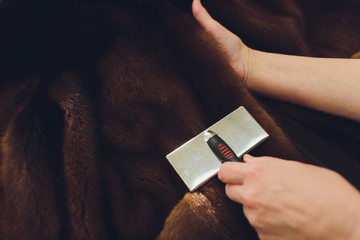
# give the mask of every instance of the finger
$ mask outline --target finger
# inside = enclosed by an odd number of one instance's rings
[[[243,212],[245,216],[250,224],[251,225],[255,228],[258,233],[259,233],[258,224],[257,220],[255,216],[256,216],[256,210],[249,208],[245,205],[243,205]]]
[[[211,24],[215,21],[209,14],[206,9],[202,5],[200,0],[194,0],[192,4],[192,9],[193,15],[198,22],[204,27],[206,28],[207,25]]]
[[[247,167],[245,163],[239,162],[226,162],[221,165],[221,166],[219,170],[218,175],[219,180],[225,183],[238,184],[243,184],[244,182],[245,177],[247,169]]]
[[[253,163],[255,162],[260,163],[264,161],[275,160],[281,160],[283,159],[267,156],[265,156],[255,157],[249,154],[245,154],[243,158],[244,162],[249,163]]]
[[[249,163],[254,161],[255,159],[256,161],[256,157],[254,157],[249,154],[245,154],[243,157],[244,162]]]
[[[215,39],[220,40],[224,39],[224,37],[230,35],[234,35],[230,32],[218,22],[211,17],[207,11],[202,5],[200,0],[194,0],[192,6],[192,8],[193,14],[195,18],[205,30],[209,32]]]
[[[243,212],[245,217],[249,220],[251,220],[252,219],[251,214],[251,209],[249,208],[245,205],[243,205]]]
[[[242,195],[243,195],[243,191],[244,187],[243,185],[235,184],[226,184],[225,189],[226,194],[228,198],[236,202],[243,204],[244,201]]]

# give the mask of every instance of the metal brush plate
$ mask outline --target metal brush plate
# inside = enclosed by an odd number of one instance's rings
[[[265,131],[248,112],[244,107],[240,107],[234,111],[181,146],[166,156],[169,161],[191,192],[193,191],[202,185],[217,173],[220,167],[221,163],[211,150],[204,140],[204,131],[211,130],[217,133],[234,151],[240,157],[254,148],[268,138],[269,136]]]

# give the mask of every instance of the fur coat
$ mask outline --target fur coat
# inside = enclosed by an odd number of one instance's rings
[[[239,106],[244,106],[272,137],[254,151],[253,155],[268,155],[325,166],[339,171],[359,189],[360,129],[358,123],[295,106],[255,96],[239,83],[235,74],[227,64],[217,46],[191,15],[191,0],[172,0],[44,1],[1,0],[0,8],[0,239],[195,239],[257,239],[257,235],[243,215],[241,205],[232,202],[226,198],[223,185],[216,177],[191,194],[165,158],[167,154],[223,117]],[[264,51],[322,57],[350,57],[360,49],[360,2],[355,0],[334,1],[258,0],[202,0],[213,17],[244,40],[250,47]]]

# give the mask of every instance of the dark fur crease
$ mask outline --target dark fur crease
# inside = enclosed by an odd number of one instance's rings
[[[358,176],[360,150],[359,145],[360,128],[357,123],[294,106],[255,97],[239,84],[236,76],[223,59],[221,51],[192,18],[190,10],[191,1],[65,1],[59,2],[2,0],[0,4],[0,66],[0,239],[248,239],[257,239],[256,234],[243,216],[241,206],[225,198],[223,184],[214,178],[194,193],[189,193],[164,156],[239,106],[245,106],[272,137],[254,151],[253,155],[269,155],[326,166],[338,170],[356,186],[360,187]],[[357,1],[267,1],[203,0],[211,14],[253,48],[274,52],[329,57],[350,57],[360,49],[359,8]],[[295,129],[302,129],[316,141],[302,141],[301,134]],[[322,146],[322,151],[314,151],[311,144]],[[295,136],[286,136],[284,129]]]

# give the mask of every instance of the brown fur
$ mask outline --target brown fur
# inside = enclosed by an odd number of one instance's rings
[[[224,194],[224,185],[215,177],[194,193],[189,193],[179,177],[166,160],[165,155],[239,106],[245,106],[269,133],[272,138],[253,151],[253,155],[269,155],[317,164],[321,164],[284,134],[282,121],[274,121],[273,116],[281,120],[270,101],[262,98],[261,103],[243,87],[222,57],[221,52],[190,14],[190,1],[112,1],[108,3],[90,2],[48,5],[40,1],[22,8],[20,3],[5,1],[1,7],[0,31],[6,36],[0,40],[0,48],[4,53],[0,58],[4,71],[0,72],[0,185],[0,239],[257,239],[256,234],[243,215],[241,206],[230,201]],[[336,3],[321,9],[310,1],[300,4],[296,1],[203,1],[209,11],[236,34],[243,36],[249,45],[261,49],[303,55],[349,56],[359,49],[360,32],[350,23],[359,18],[348,8],[342,8],[339,13],[345,30],[335,27],[340,39],[323,37],[314,30],[322,32],[325,28],[316,16],[320,12],[331,19]],[[12,13],[23,8],[20,20],[14,20]],[[33,33],[27,43],[20,39],[29,32]],[[351,138],[354,146],[358,144],[357,139]],[[23,27],[21,21],[30,29]]]

